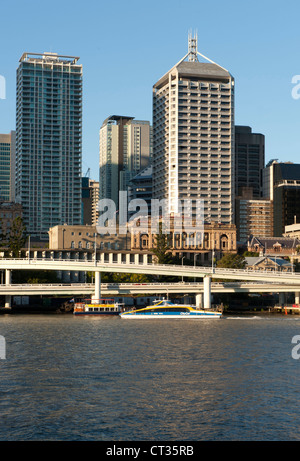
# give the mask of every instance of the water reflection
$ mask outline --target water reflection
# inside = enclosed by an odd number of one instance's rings
[[[281,318],[231,319],[196,321],[167,321],[127,322],[118,318],[96,319],[67,316],[4,316],[0,318],[0,334],[6,338],[7,352],[5,361],[1,361],[0,412],[0,440],[278,440],[298,440],[297,422],[299,410],[297,381],[299,377],[299,363],[291,358],[291,339],[298,329],[297,320]]]

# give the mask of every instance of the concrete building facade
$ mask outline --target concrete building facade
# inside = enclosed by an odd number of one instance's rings
[[[107,118],[103,123],[100,129],[99,138],[100,161],[99,162],[99,199],[112,199],[116,205],[116,210],[119,210],[119,191],[128,191],[129,184],[130,180],[142,170],[148,166],[152,156],[152,129],[150,122],[136,120],[132,117],[114,115]]]
[[[263,171],[263,175],[264,197],[266,197],[273,201],[274,218],[273,235],[278,237],[283,235],[285,231],[285,227],[300,221],[300,164],[295,164],[291,162],[281,163],[272,160]]]
[[[190,37],[188,54],[158,81],[153,85],[153,192],[154,198],[167,200],[170,212],[178,213],[178,201],[202,199],[204,203],[204,219],[208,222],[214,221],[229,224],[233,223],[234,211],[234,79],[228,71],[212,61],[204,63],[198,61],[197,40]],[[191,214],[196,214],[196,208],[192,207]]]

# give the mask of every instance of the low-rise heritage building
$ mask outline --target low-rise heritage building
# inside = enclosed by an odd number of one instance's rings
[[[287,257],[291,259],[297,259],[298,249],[297,249],[300,245],[300,240],[296,237],[267,237],[263,238],[251,235],[248,241],[247,247],[248,251],[253,252],[258,252],[261,256],[263,255]]]
[[[154,256],[151,250],[156,246],[156,233],[151,232],[151,228],[145,229],[144,227],[140,229],[135,225],[133,230],[129,223],[127,234],[109,234],[98,234],[96,226],[77,226],[59,225],[49,229],[49,251],[68,251],[74,253],[99,253],[105,258],[108,253],[115,255],[119,254],[123,255],[123,261],[126,254],[130,254],[134,262],[134,255],[140,255],[140,262],[147,255],[147,261],[152,261]],[[172,255],[180,257],[185,256],[186,258],[201,264],[210,261],[212,256],[212,250],[217,258],[226,253],[237,253],[236,228],[234,224],[224,224],[216,223],[204,224],[204,228],[200,230],[193,228],[184,229],[184,232],[177,232],[172,219],[168,235],[168,239]]]
[[[285,272],[293,272],[293,264],[283,258],[279,257],[261,256],[259,257],[245,257],[246,263],[246,268],[254,270],[272,271]]]

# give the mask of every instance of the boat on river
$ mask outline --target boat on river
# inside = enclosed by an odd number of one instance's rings
[[[135,310],[126,311],[119,314],[122,319],[129,319],[133,320],[138,319],[216,319],[222,316],[222,310],[204,309],[198,309],[194,306],[186,304],[175,304],[168,300],[162,300],[158,302],[156,301],[152,306],[148,306],[144,308]]]
[[[104,299],[104,298],[96,301],[84,300],[80,302],[76,302],[74,305],[73,315],[101,315],[105,316],[110,315],[118,315],[122,312],[123,304],[115,302],[115,299]]]

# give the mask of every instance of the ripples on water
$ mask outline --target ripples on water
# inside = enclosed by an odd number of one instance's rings
[[[71,315],[2,315],[0,319],[0,333],[6,339],[6,360],[0,360],[0,440],[101,440],[122,441],[155,440],[159,441],[246,440],[299,440],[299,424],[300,406],[298,397],[300,360],[291,359],[292,337],[299,334],[300,318],[285,316],[280,317],[224,318],[219,320],[189,321],[168,320],[128,321],[117,318],[78,318]]]

